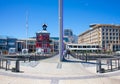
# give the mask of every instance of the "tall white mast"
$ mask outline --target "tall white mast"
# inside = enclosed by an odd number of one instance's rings
[[[63,42],[63,0],[59,0],[59,51],[60,61],[64,60],[63,59],[63,47],[64,49],[63,45],[64,47]]]
[[[28,33],[28,11],[26,11],[26,49],[28,49],[27,47],[28,43],[27,45]]]

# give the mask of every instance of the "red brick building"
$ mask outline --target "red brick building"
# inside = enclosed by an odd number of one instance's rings
[[[42,27],[43,29],[43,30],[39,32],[36,33],[36,51],[42,53],[49,53],[51,51],[50,48],[50,44],[49,39],[50,33],[48,33],[46,29],[47,27],[46,23],[45,25],[44,23]]]

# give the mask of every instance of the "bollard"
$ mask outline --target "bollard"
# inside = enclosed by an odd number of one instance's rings
[[[17,60],[16,63],[16,69],[15,67],[16,70],[14,71],[19,72],[20,70],[19,69],[20,65],[19,64],[19,60]]]

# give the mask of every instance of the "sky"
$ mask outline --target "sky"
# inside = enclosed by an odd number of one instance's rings
[[[36,32],[41,31],[42,29],[42,24],[46,23],[48,26],[47,31],[50,32],[50,36],[53,37],[53,36],[55,37],[59,36],[59,32],[58,15],[58,0],[0,0],[0,35],[13,36],[11,37],[20,38],[26,38],[26,11],[28,11],[28,27],[29,25],[28,32],[28,37],[32,37],[36,36]],[[120,24],[120,0],[63,0],[64,2],[63,8],[64,22],[64,29],[71,29],[75,35],[78,35],[85,31],[89,29],[89,25],[92,24]]]

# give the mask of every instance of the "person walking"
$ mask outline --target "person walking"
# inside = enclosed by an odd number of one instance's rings
[[[69,60],[70,56],[70,50],[67,50],[67,57]]]

